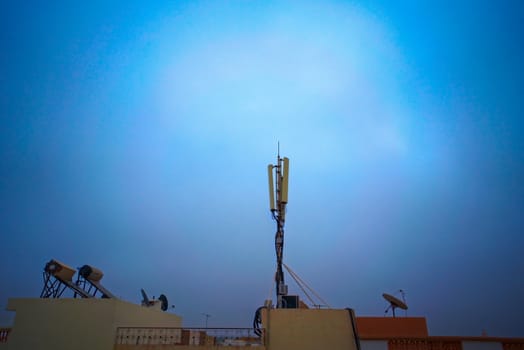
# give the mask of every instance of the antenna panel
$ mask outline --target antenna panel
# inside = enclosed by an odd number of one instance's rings
[[[288,201],[288,194],[289,164],[289,158],[285,157],[283,159],[283,176],[281,192],[281,202],[283,203],[287,203]]]
[[[274,165],[270,164],[268,166],[268,172],[269,192],[269,196],[270,206],[270,210],[274,211],[275,209],[275,197],[273,175],[273,166]]]

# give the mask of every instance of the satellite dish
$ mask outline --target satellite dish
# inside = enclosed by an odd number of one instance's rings
[[[161,301],[161,309],[162,311],[166,311],[168,308],[168,302],[167,297],[163,294],[161,294],[158,299],[159,300]]]
[[[391,304],[388,307],[385,311],[387,314],[387,312],[390,308],[392,309],[393,317],[395,317],[395,309],[398,308],[405,310],[409,309],[408,308],[407,304],[403,301],[397,298],[392,295],[385,293],[382,294],[382,297]]]
[[[143,298],[142,303],[143,306],[149,306],[150,304],[149,298],[148,297],[144,289],[141,289],[141,293]]]
[[[161,294],[159,298],[155,300],[154,296],[153,299],[149,299],[144,289],[141,289],[141,293],[143,298],[142,302],[142,306],[144,306],[150,308],[159,309],[163,311],[165,311],[169,308],[167,297],[163,294]]]

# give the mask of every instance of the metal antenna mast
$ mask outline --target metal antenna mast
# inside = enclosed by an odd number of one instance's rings
[[[283,308],[283,296],[287,295],[287,286],[284,281],[283,264],[284,230],[286,205],[288,201],[288,186],[289,160],[287,157],[281,158],[278,150],[277,161],[276,165],[268,164],[268,171],[270,208],[273,218],[276,222],[277,226],[277,230],[275,236],[275,246],[277,262],[277,268],[275,276],[277,303],[277,308]],[[275,172],[275,180],[273,175]],[[276,194],[276,203],[275,201]]]
[[[205,328],[209,327],[208,326],[208,320],[210,316],[211,318],[211,315],[206,313],[202,313],[203,316],[205,316]]]

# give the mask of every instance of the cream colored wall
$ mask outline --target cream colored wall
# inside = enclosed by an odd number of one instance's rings
[[[110,349],[113,342],[112,324],[114,311],[108,299],[101,301],[94,299],[10,299],[8,305],[8,310],[16,311],[13,330],[9,337],[8,344],[8,350],[39,349],[55,349],[59,350],[74,349]]]
[[[332,309],[327,310],[311,309],[264,309],[262,312],[263,327],[267,330],[266,345],[269,350],[289,350],[294,349],[307,350],[328,349],[332,350],[343,349],[356,349],[356,345],[349,311]]]
[[[144,327],[151,326],[177,327],[181,326],[181,320],[178,316],[148,309],[140,306],[114,299],[44,299],[9,299],[7,310],[16,311],[13,329],[8,340],[8,350],[38,349],[69,350],[113,349],[116,328],[120,326],[130,326],[139,325]]]

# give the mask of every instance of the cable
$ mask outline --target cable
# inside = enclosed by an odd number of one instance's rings
[[[318,305],[316,305],[312,300],[312,304],[315,306],[326,306],[329,308],[331,308],[329,304],[321,297],[298,276],[290,267],[283,263],[283,265],[297,283],[302,290],[311,301],[311,299],[309,296],[304,290],[302,286],[302,285],[308,289],[315,297],[323,303],[324,304]]]
[[[260,337],[262,335],[262,331],[261,329],[262,323],[261,310],[267,307],[263,306],[261,306],[256,310],[253,322],[253,329],[255,334]]]
[[[284,264],[283,264],[286,269],[291,276],[294,280],[305,295],[314,306],[315,304],[315,302],[314,301],[305,290],[298,280],[293,272]]]
[[[326,307],[331,308],[327,302],[321,297],[310,287],[297,275],[297,277],[306,287],[307,288],[324,304],[322,305],[328,306]]]

